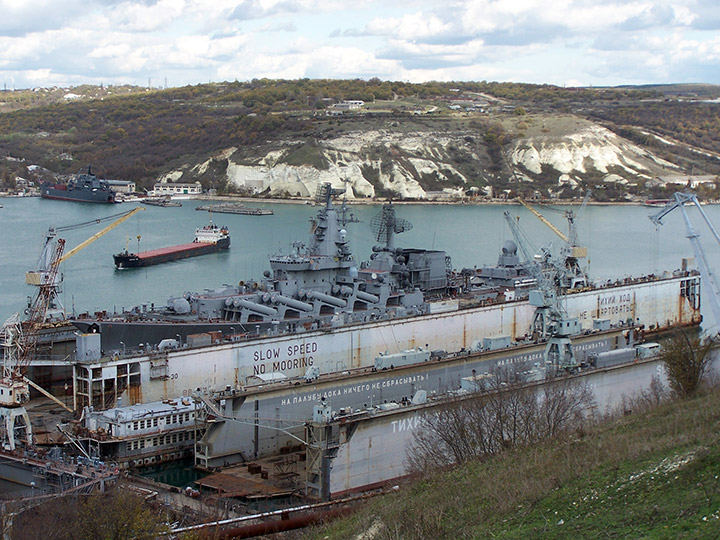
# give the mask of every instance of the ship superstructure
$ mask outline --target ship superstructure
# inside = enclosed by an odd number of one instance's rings
[[[384,207],[377,227],[379,240],[385,243],[375,247],[371,260],[358,266],[348,244],[344,207],[339,213],[332,203],[332,196],[339,194],[326,183],[316,197],[325,204],[314,219],[309,245],[298,242],[294,243],[290,254],[276,254],[269,258],[270,268],[261,280],[243,281],[238,285],[170,298],[165,308],[148,310],[136,308],[129,313],[80,317],[73,321],[81,330],[101,333],[103,349],[117,349],[122,342],[127,347],[158,343],[163,339],[187,336],[208,331],[220,331],[226,336],[239,336],[264,333],[291,333],[383,319],[405,317],[425,313],[430,309],[425,297],[446,297],[451,286],[448,280],[451,266],[446,252],[417,249],[394,248],[393,235],[407,229],[399,226],[392,206]]]
[[[41,187],[41,197],[51,199],[63,200],[81,202],[104,203],[116,203],[116,193],[110,186],[107,180],[97,178],[92,172],[89,166],[87,173],[80,173],[66,183],[43,183]]]

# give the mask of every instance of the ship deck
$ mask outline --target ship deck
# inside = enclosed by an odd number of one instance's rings
[[[145,259],[177,253],[205,247],[212,244],[194,242],[173,246],[146,251],[137,254],[137,257],[141,259]]]

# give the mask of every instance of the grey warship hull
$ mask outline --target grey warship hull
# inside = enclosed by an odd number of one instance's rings
[[[41,185],[41,197],[48,199],[106,204],[111,204],[116,203],[116,193],[111,189],[107,180],[99,179],[88,169],[88,173],[83,173],[77,175],[67,183],[54,183],[46,182]]]
[[[242,385],[249,377],[276,374],[288,377],[302,377],[310,367],[329,373],[371,365],[377,354],[419,347],[449,351],[474,350],[483,338],[505,338],[509,341],[526,341],[532,336],[535,306],[515,289],[474,284],[474,275],[453,272],[450,259],[444,251],[394,247],[394,234],[408,230],[410,224],[395,217],[393,206],[385,206],[371,225],[378,242],[369,260],[358,265],[349,249],[343,212],[334,210],[329,188],[322,194],[326,204],[315,219],[309,247],[296,243],[289,255],[270,256],[270,267],[261,280],[170,298],[165,306],[142,306],[120,314],[101,312],[76,318],[72,322],[83,332],[101,334],[102,351],[120,358],[132,354],[156,354],[161,340],[177,340],[179,347],[156,371],[170,397],[185,395],[197,388],[215,387],[229,380]],[[628,280],[566,292],[564,301],[568,316],[577,318],[582,331],[614,326],[642,325],[655,330],[700,322],[700,276],[686,271],[668,275]],[[514,250],[507,245],[501,260],[505,269],[515,263]],[[214,366],[210,377],[208,366]]]

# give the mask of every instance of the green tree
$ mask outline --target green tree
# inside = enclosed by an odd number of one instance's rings
[[[98,495],[91,497],[80,506],[76,523],[78,536],[90,540],[154,540],[162,530],[162,526],[159,522],[158,518],[145,503],[144,498],[125,490],[120,489],[108,495]]]
[[[689,335],[685,330],[678,330],[673,337],[663,344],[663,349],[660,356],[664,363],[669,385],[672,391],[681,398],[693,395],[698,389],[707,370],[709,358],[708,354],[713,344],[709,339],[703,339],[697,335]]]

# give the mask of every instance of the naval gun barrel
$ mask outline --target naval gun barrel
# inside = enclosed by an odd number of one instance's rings
[[[308,312],[313,310],[313,305],[285,296],[277,294],[273,294],[270,298],[272,303],[280,303],[299,310]]]
[[[278,313],[276,309],[266,306],[247,300],[240,298],[235,298],[233,301],[233,305],[236,307],[241,307],[249,310],[258,313],[269,316],[277,316]]]
[[[347,301],[342,299],[338,298],[316,291],[307,291],[307,298],[312,299],[316,299],[331,305],[338,307],[343,308],[347,306]]]
[[[379,301],[379,297],[375,295],[362,291],[357,290],[359,291],[356,291],[356,297],[364,301],[371,303],[378,303]]]

